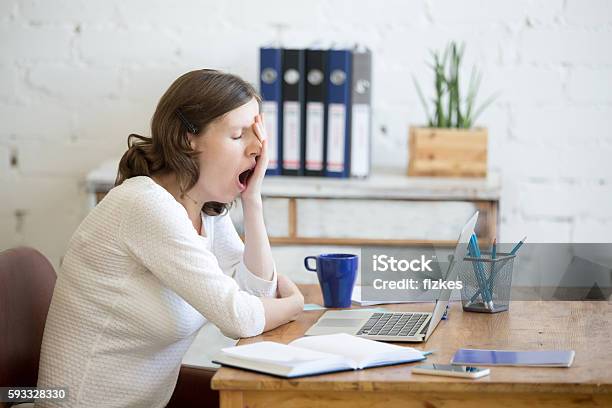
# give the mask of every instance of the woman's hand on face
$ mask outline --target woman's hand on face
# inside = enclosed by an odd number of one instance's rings
[[[267,149],[267,136],[263,122],[262,115],[256,115],[255,122],[252,126],[253,130],[261,145],[261,153],[256,159],[257,163],[248,181],[246,189],[241,194],[242,200],[259,199],[261,198],[261,185],[266,172],[269,160]]]

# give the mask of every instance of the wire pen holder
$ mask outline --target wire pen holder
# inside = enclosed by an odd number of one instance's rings
[[[464,311],[487,313],[498,313],[509,309],[513,267],[516,255],[508,253],[498,253],[496,257],[492,259],[490,253],[483,252],[480,257],[464,257],[459,270],[459,278],[462,282],[461,297]]]

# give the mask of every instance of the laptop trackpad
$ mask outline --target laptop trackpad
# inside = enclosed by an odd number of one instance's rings
[[[317,327],[354,327],[358,325],[364,321],[361,319],[340,319],[326,318],[328,319],[323,319],[317,323]]]

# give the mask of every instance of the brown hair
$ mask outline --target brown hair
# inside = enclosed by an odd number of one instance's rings
[[[128,149],[120,160],[115,186],[132,177],[172,173],[176,175],[182,195],[197,183],[199,176],[199,166],[196,160],[197,152],[192,149],[187,136],[188,132],[199,135],[203,133],[210,123],[232,110],[245,104],[254,98],[261,103],[261,99],[252,86],[237,76],[215,70],[204,69],[189,72],[176,79],[160,99],[151,121],[151,138],[131,133],[128,137]],[[218,215],[228,210],[230,205],[216,202],[206,202],[201,210],[208,215]]]

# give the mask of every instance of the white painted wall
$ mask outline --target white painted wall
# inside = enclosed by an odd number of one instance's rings
[[[490,130],[490,169],[502,173],[501,241],[515,241],[527,233],[531,241],[612,242],[612,2],[605,0],[534,0],[298,1],[94,0],[1,0],[0,5],[0,250],[24,243],[41,249],[57,266],[72,233],[85,214],[86,197],[82,182],[86,173],[105,160],[122,154],[129,132],[148,134],[148,124],[158,98],[174,79],[188,70],[205,67],[225,69],[257,84],[258,47],[281,38],[286,46],[304,47],[314,43],[365,44],[374,51],[373,81],[374,163],[380,165],[407,166],[407,126],[424,122],[424,115],[411,81],[412,74],[425,84],[432,80],[425,63],[430,48],[441,48],[450,40],[467,41],[466,65],[478,64],[484,72],[481,100],[498,89],[503,94],[479,121]],[[278,24],[286,25],[279,36]]]

